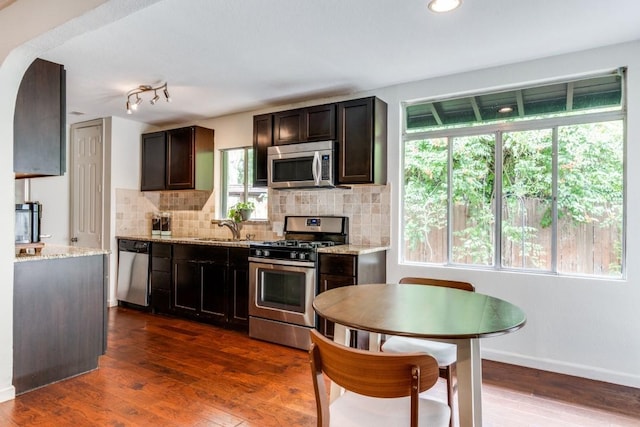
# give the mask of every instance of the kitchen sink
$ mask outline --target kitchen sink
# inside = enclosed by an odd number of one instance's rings
[[[195,238],[192,240],[201,241],[208,241],[217,242],[215,241],[223,242],[227,242],[234,241],[234,239],[230,238],[226,238],[208,237],[204,237],[200,238]]]
[[[245,242],[249,240],[245,239],[236,239],[228,238],[208,237],[204,237],[200,238],[193,238],[193,240],[198,241],[202,241],[207,242],[205,241],[216,242]]]

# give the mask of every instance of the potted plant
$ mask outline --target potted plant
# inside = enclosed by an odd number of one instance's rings
[[[233,221],[237,223],[249,220],[250,216],[255,208],[254,202],[248,201],[246,202],[239,202],[230,208],[228,215]]]

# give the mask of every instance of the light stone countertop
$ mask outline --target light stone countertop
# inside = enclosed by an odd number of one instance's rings
[[[318,248],[318,253],[324,253],[344,255],[361,255],[389,250],[391,246],[371,246],[355,245],[347,244],[345,245],[339,245],[331,247],[323,248]]]
[[[255,241],[222,239],[215,238],[181,237],[167,237],[147,235],[123,235],[116,238],[121,239],[138,240],[142,241],[168,243],[191,244],[216,246],[239,247],[249,247],[251,243],[256,243]],[[360,255],[389,250],[390,246],[375,246],[353,245],[348,244],[318,249],[318,253],[340,254],[347,255]]]
[[[246,240],[235,240],[223,238],[178,237],[172,236],[141,235],[120,235],[115,237],[118,239],[134,240],[161,243],[194,244],[201,245],[216,246],[239,247],[244,247],[248,248],[252,241]]]
[[[110,254],[109,250],[98,249],[94,248],[87,248],[68,246],[45,244],[40,253],[33,253],[19,254],[17,248],[14,262],[38,261],[41,260],[79,257]]]

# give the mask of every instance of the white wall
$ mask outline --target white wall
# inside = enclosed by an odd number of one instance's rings
[[[0,193],[4,196],[0,202],[0,222],[3,236],[0,240],[0,402],[14,397],[15,391],[12,385],[13,355],[13,263],[15,258],[14,245],[14,215],[13,130],[13,115],[18,87],[26,69],[37,56],[67,40],[131,13],[158,0],[87,0],[83,1],[71,0],[61,0],[54,2],[46,0],[21,0],[10,5],[0,13],[0,28],[2,32],[0,39],[0,109]],[[102,7],[98,7],[104,3],[109,3]]]
[[[129,189],[140,189],[140,155],[141,150],[140,135],[151,130],[150,125],[115,117],[106,120],[106,138],[109,142],[111,154],[110,179],[111,184],[110,193],[111,206],[108,221],[110,221],[110,230],[116,230],[115,224],[116,220],[116,189],[120,188]],[[108,305],[117,305],[117,300],[115,295],[117,274],[117,243],[114,231],[110,237],[110,283],[108,297]]]
[[[633,193],[640,184],[640,43],[636,42],[551,58],[418,82],[377,90],[376,94],[389,103],[389,171],[393,188],[400,188],[400,159],[401,102],[414,99],[439,97],[499,89],[515,85],[531,84],[547,80],[628,66],[628,113],[627,172],[629,195],[627,202],[627,279],[623,281],[486,271],[471,269],[436,267],[419,267],[399,264],[399,225],[392,230],[392,247],[388,260],[388,278],[393,281],[403,276],[428,276],[471,281],[478,291],[507,300],[521,307],[527,314],[527,324],[522,330],[500,337],[481,340],[483,357],[490,359],[633,386],[640,387],[640,279],[636,260],[639,254],[640,230],[636,219],[640,211],[640,199]],[[392,203],[392,224],[398,224],[401,195],[397,194]]]
[[[389,181],[394,189],[401,183],[399,170],[401,117],[400,102],[415,99],[448,96],[503,88],[624,66],[629,66],[628,79],[628,186],[631,190],[627,205],[628,229],[627,253],[628,279],[624,281],[598,280],[448,268],[404,266],[399,264],[398,227],[392,230],[392,247],[388,259],[388,274],[390,281],[406,275],[423,275],[472,281],[479,291],[510,301],[522,307],[528,315],[527,325],[520,331],[505,336],[482,340],[483,356],[492,359],[640,387],[640,312],[637,308],[640,300],[640,281],[634,261],[639,251],[640,231],[635,220],[640,210],[640,200],[632,192],[640,183],[640,167],[635,166],[640,159],[640,107],[635,103],[640,97],[640,42],[612,47],[402,85],[354,95],[349,98],[375,94],[389,104]],[[12,58],[7,59],[11,49],[29,38],[21,34],[8,46],[4,31],[0,46],[0,94],[0,193],[13,195],[12,140],[13,107],[20,78],[36,53],[31,49],[27,53],[14,51]],[[11,240],[13,219],[13,197],[6,197],[0,203],[0,223],[4,224],[5,238],[0,241],[0,377],[0,401],[11,397],[12,351],[13,244]],[[138,188],[138,160],[140,124],[124,121],[113,125],[113,142],[113,168],[111,188]],[[265,110],[202,121],[198,124],[216,129],[216,148],[250,145],[252,116]],[[99,2],[83,2],[55,2],[56,12],[50,14],[52,22],[61,22],[60,9],[70,16]],[[48,1],[23,0],[13,5],[42,9]],[[392,214],[397,223],[400,203],[397,193],[392,203]],[[0,14],[0,28],[18,28],[19,19],[4,23]],[[44,30],[45,26],[37,27],[29,36]],[[125,164],[136,168],[135,178]]]
[[[471,281],[478,291],[515,303],[527,313],[527,324],[522,330],[503,336],[481,340],[483,357],[494,360],[632,386],[640,387],[640,282],[634,260],[637,256],[640,231],[634,220],[640,211],[640,200],[631,192],[627,204],[627,279],[623,281],[601,279],[575,278],[445,267],[420,267],[401,264],[399,246],[400,191],[394,191],[392,205],[392,248],[388,255],[388,279],[393,282],[404,276],[428,276]],[[448,97],[538,83],[628,66],[628,141],[627,145],[628,171],[628,187],[632,190],[640,185],[640,147],[637,143],[640,137],[640,107],[635,103],[640,97],[640,42],[636,42],[550,58],[404,84],[352,95],[347,98],[375,95],[388,102],[388,159],[389,181],[393,189],[401,189],[400,140],[402,119],[401,102],[418,99]],[[252,114],[286,109],[294,106],[332,102],[334,98],[203,120],[197,124],[215,129],[216,149],[251,145]]]
[[[22,0],[7,7],[0,15],[0,26],[2,33],[0,40],[0,123],[0,194],[4,195],[0,204],[0,222],[3,232],[0,241],[0,401],[11,399],[15,393],[12,383],[13,357],[13,261],[15,257],[13,236],[14,232],[14,217],[13,130],[13,115],[18,87],[25,70],[33,60],[51,41],[41,40],[33,45],[25,45],[24,43],[77,15],[93,8],[105,0],[98,0],[79,2],[64,0],[55,3],[44,0]],[[38,10],[38,15],[34,16],[33,10]]]

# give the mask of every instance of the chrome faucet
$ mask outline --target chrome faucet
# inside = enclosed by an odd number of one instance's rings
[[[234,240],[239,240],[240,238],[240,228],[239,224],[232,220],[223,220],[219,222],[218,221],[218,226],[221,227],[225,226],[231,230],[233,237]]]

